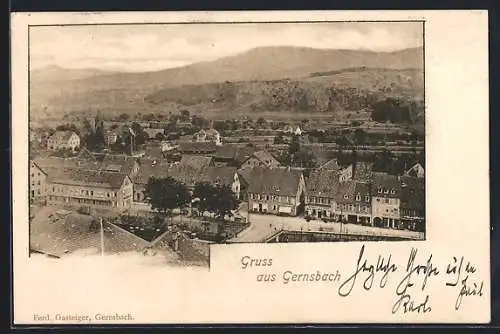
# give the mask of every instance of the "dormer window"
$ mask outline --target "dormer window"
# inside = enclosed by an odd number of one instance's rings
[[[378,188],[378,193],[382,193],[382,188]]]
[[[356,195],[356,201],[360,201],[361,200],[361,196],[359,195],[360,194]]]
[[[387,194],[388,194],[389,190],[388,189],[384,189],[384,193]]]
[[[365,202],[369,202],[369,196],[365,196]]]
[[[395,194],[395,190],[393,189],[391,189],[390,193],[393,194]]]
[[[348,199],[348,195],[344,195],[344,199]]]

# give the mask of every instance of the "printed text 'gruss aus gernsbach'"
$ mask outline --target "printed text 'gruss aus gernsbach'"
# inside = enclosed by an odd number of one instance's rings
[[[395,314],[400,313],[427,313],[433,311],[433,299],[428,287],[434,279],[446,289],[452,289],[456,291],[456,297],[453,307],[454,311],[459,311],[464,303],[471,298],[480,298],[484,296],[484,280],[477,275],[478,267],[464,256],[453,256],[443,265],[437,265],[433,259],[433,254],[422,255],[415,247],[410,249],[406,263],[401,264],[394,261],[392,255],[368,254],[365,245],[362,245],[353,269],[343,272],[336,270],[323,270],[319,269],[307,272],[296,272],[292,269],[283,270],[279,272],[272,271],[275,263],[273,258],[262,258],[246,255],[240,258],[240,266],[242,270],[255,274],[256,281],[265,284],[273,284],[277,283],[287,286],[292,286],[296,284],[307,284],[330,283],[337,289],[339,297],[349,297],[356,288],[367,291],[373,289],[383,289],[394,290],[395,297],[391,312]]]

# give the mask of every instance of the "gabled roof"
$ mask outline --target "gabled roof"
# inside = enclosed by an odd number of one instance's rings
[[[422,175],[422,177],[425,173],[425,171],[423,167],[420,163],[417,163],[409,169],[405,174],[412,176],[417,176]]]
[[[145,156],[149,158],[154,158],[161,159],[164,157],[162,149],[160,146],[148,146],[146,149]]]
[[[249,184],[248,192],[252,193],[269,194],[291,196],[295,196],[297,193],[299,184],[302,174],[302,172],[298,170],[285,168],[273,168],[253,167],[247,177]]]
[[[201,170],[213,165],[213,162],[212,157],[203,156],[195,155],[183,155],[179,163],[179,165]]]
[[[337,196],[337,201],[340,203],[362,203],[360,202],[368,203],[365,201],[365,197],[368,196],[370,197],[370,184],[368,183],[351,180],[346,181],[341,183],[339,189]],[[356,196],[360,196],[360,201],[356,201]]]
[[[49,183],[95,187],[116,189],[120,188],[124,181],[128,176],[125,174],[113,172],[106,172],[94,170],[72,169],[66,169],[60,170],[52,169],[48,174]]]
[[[50,139],[60,141],[66,141],[68,140],[74,135],[78,136],[75,132],[71,131],[56,131],[50,138]]]
[[[339,171],[341,168],[339,164],[337,159],[331,159],[316,169],[320,170],[335,171]]]
[[[306,183],[306,187],[308,196],[318,196],[322,197],[335,198],[338,192],[339,184],[339,174],[337,171],[329,170],[317,170],[311,172],[308,179]]]
[[[353,177],[354,180],[365,182],[371,182],[373,177],[373,163],[369,162],[357,161],[354,166]]]
[[[150,177],[165,178],[169,176],[168,171],[170,164],[166,160],[162,159],[144,159],[144,158],[140,160],[140,167],[138,173],[132,179],[134,184],[146,185]]]
[[[203,179],[212,184],[217,183],[225,185],[232,185],[234,179],[234,175],[237,173],[237,169],[234,167],[228,167],[222,166],[224,167],[210,167],[205,170],[203,174]]]
[[[372,196],[388,198],[398,198],[400,195],[401,186],[399,178],[396,176],[385,173],[375,172],[373,174],[372,191],[371,189]],[[383,192],[378,192],[380,188]]]
[[[264,150],[260,150],[262,151],[258,151],[254,152],[252,156],[256,158],[266,164],[273,163],[278,163],[277,159],[269,152]]]
[[[238,163],[241,163],[254,153],[255,149],[253,147],[243,146],[244,147],[233,145],[229,145],[227,144],[222,146],[218,146],[216,149],[215,160],[232,160]]]
[[[215,143],[206,141],[208,142],[181,142],[179,145],[179,151],[186,153],[193,152],[206,152],[211,153],[215,152],[217,147]]]
[[[62,256],[80,249],[93,249],[98,252],[101,250],[100,226],[96,218],[91,216],[80,214],[73,212],[63,215],[59,215],[55,213],[56,208],[46,207],[37,212],[33,220],[30,225],[30,249],[58,256]],[[149,243],[141,238],[106,221],[103,222],[104,232],[104,253],[111,253],[140,250],[147,246]]]

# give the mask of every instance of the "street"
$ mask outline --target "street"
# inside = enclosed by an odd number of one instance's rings
[[[361,235],[372,235],[381,236],[400,237],[417,240],[424,238],[420,233],[411,231],[404,230],[388,229],[366,226],[351,224],[342,224],[335,222],[312,221],[308,222],[302,217],[285,217],[270,215],[251,213],[249,217],[250,226],[241,232],[235,237],[229,240],[231,242],[261,242],[267,237],[280,230],[301,231],[322,231],[326,232],[350,234]],[[241,215],[247,217],[247,212],[240,211]]]

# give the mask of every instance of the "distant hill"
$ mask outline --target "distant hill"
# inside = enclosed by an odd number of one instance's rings
[[[79,73],[65,74],[57,73],[65,71],[51,70],[58,75],[44,75],[56,79],[41,81],[39,73],[32,71],[30,96],[32,110],[45,109],[45,114],[55,116],[68,112],[92,108],[99,109],[106,113],[159,111],[177,105],[197,105],[201,107],[220,94],[249,94],[254,97],[238,97],[219,103],[218,107],[247,108],[256,103],[278,86],[288,87],[289,83],[265,83],[269,81],[289,80],[311,94],[319,88],[320,92],[329,86],[338,84],[380,92],[385,87],[391,87],[392,93],[414,95],[418,98],[423,94],[423,79],[418,75],[423,69],[423,48],[415,48],[392,52],[378,52],[354,50],[326,50],[292,47],[261,47],[237,55],[176,68],[152,72],[132,73],[103,73],[99,71],[94,72],[85,70]],[[190,94],[194,94],[192,98],[186,99]],[[233,84],[227,82],[239,82]]]
[[[407,102],[423,100],[423,76],[421,71],[413,69],[397,70],[357,68],[337,71],[332,75],[321,75],[315,74],[308,77],[289,79],[254,81],[227,82],[196,85],[185,85],[180,87],[166,88],[145,97],[145,102],[156,107],[176,105],[180,108],[185,108],[193,110],[207,110],[231,113],[273,112],[290,113],[298,112],[317,113],[329,113],[341,117],[343,113],[354,111],[365,111],[370,112],[373,104],[391,96]]]
[[[96,69],[68,69],[53,65],[50,66],[34,69],[30,71],[30,79],[32,83],[61,82],[65,82],[75,80],[83,79],[101,75],[112,74],[113,72]]]

